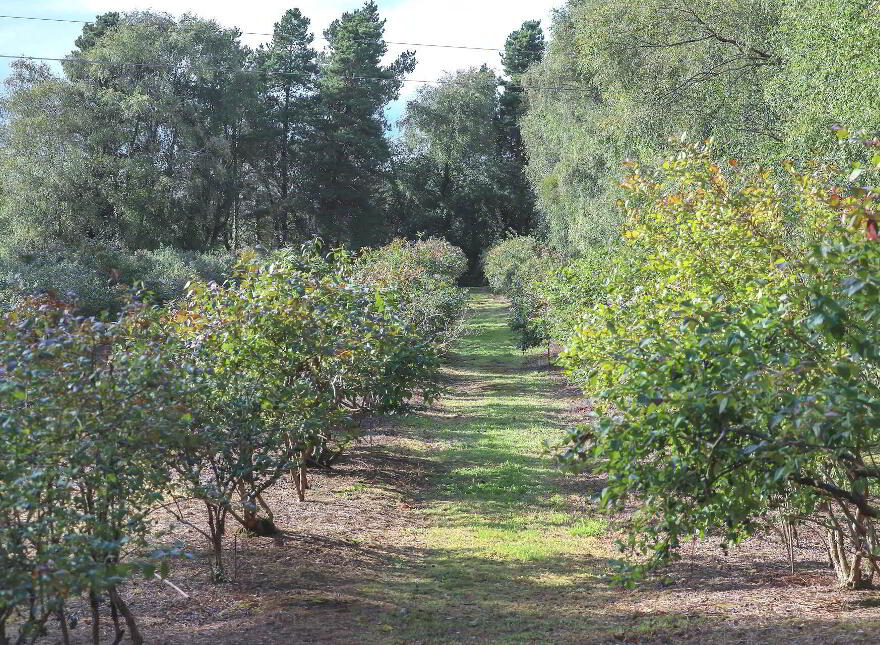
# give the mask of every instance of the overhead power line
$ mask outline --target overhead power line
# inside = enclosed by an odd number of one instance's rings
[[[0,59],[8,59],[34,61],[63,62],[68,62],[111,67],[126,67],[156,69],[175,69],[173,64],[125,61],[112,61],[70,57],[63,58],[59,57],[36,56],[0,54]],[[275,72],[268,72],[257,69],[235,69],[199,66],[198,70],[208,72],[254,74],[262,74],[266,73],[276,76],[299,76],[299,73]],[[464,87],[473,87],[477,84],[445,80],[403,79],[398,79],[403,83],[408,83],[428,85],[454,85]],[[592,90],[579,87],[551,87],[523,85],[511,85],[518,89],[529,90],[573,92],[588,92]],[[384,77],[348,76],[342,78],[347,80],[364,81],[390,81],[395,79]]]
[[[492,52],[504,52],[502,48],[474,46],[451,44],[424,43],[410,42],[384,41],[388,45],[415,47],[435,48]],[[4,15],[0,14],[0,19],[76,24],[89,24],[95,22],[84,20],[12,15]],[[274,33],[247,31],[240,31],[242,35],[274,37]],[[327,38],[315,36],[315,40],[327,41]],[[175,25],[175,28],[185,30],[186,26]],[[364,42],[375,42],[369,40]]]

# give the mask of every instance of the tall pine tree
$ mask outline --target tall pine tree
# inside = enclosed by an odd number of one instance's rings
[[[383,180],[390,154],[389,143],[384,134],[388,126],[384,113],[385,106],[398,97],[404,76],[415,68],[414,52],[404,52],[389,65],[381,64],[387,48],[384,38],[385,21],[380,18],[376,2],[368,0],[361,9],[345,13],[324,32],[329,47],[323,61],[320,94],[323,111],[322,145],[316,159],[321,178],[318,196],[318,225],[322,234],[333,244],[343,243],[356,247],[375,241],[387,227],[373,198]]]
[[[313,38],[309,31],[310,21],[297,9],[289,9],[275,25],[271,42],[257,52],[256,60],[263,79],[263,109],[260,121],[256,128],[264,145],[260,161],[263,195],[267,209],[271,211],[274,244],[279,247],[287,245],[292,239],[291,215],[296,214],[300,238],[314,233],[313,214],[314,175],[312,171],[318,114],[317,86],[318,78],[317,52],[311,46]]]
[[[503,219],[509,228],[518,233],[527,233],[535,225],[536,199],[524,173],[528,162],[520,126],[520,122],[527,110],[522,82],[523,74],[543,57],[545,46],[544,36],[538,20],[525,21],[521,27],[508,36],[502,56],[503,71],[506,78],[502,83],[503,89],[499,102],[499,154],[503,161],[505,178],[500,182],[508,193],[508,205]]]
[[[519,123],[526,110],[522,80],[523,74],[533,65],[542,59],[545,49],[544,35],[539,20],[525,21],[519,29],[514,31],[508,36],[502,56],[503,71],[506,79],[503,83],[504,91],[500,100],[500,123],[502,136],[501,143],[504,152],[524,166],[526,159]]]

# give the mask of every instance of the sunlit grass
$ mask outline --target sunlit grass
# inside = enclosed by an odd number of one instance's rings
[[[572,536],[581,537],[595,537],[604,533],[607,529],[608,525],[607,521],[601,518],[585,518],[578,521],[571,527],[569,531]]]
[[[567,476],[557,470],[544,445],[561,438],[566,428],[559,418],[568,403],[558,395],[558,384],[545,368],[540,349],[524,354],[515,349],[504,308],[492,297],[477,293],[473,299],[475,320],[450,357],[446,373],[449,391],[438,412],[406,418],[405,425],[431,445],[419,453],[437,463],[439,472],[426,481],[421,513],[429,526],[417,532],[425,546],[424,560],[418,571],[383,590],[397,606],[418,608],[387,619],[386,642],[459,643],[466,632],[479,642],[506,643],[539,643],[551,624],[576,627],[584,619],[576,604],[583,601],[580,589],[584,582],[606,573],[594,563],[607,555],[596,538],[605,531],[605,522],[573,509],[568,496],[559,492],[560,481]],[[567,590],[569,607],[557,607],[559,590]],[[467,618],[458,617],[459,607],[467,607]]]

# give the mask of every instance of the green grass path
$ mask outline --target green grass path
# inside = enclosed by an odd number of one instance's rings
[[[385,455],[418,464],[417,472],[430,474],[409,478],[402,496],[412,528],[389,530],[380,542],[381,562],[367,571],[376,577],[360,583],[355,595],[370,609],[355,619],[361,632],[349,641],[372,645],[533,644],[564,645],[754,643],[834,643],[869,642],[873,622],[861,622],[860,640],[853,637],[853,617],[841,617],[835,604],[804,610],[801,598],[784,587],[777,590],[783,611],[765,611],[777,601],[773,590],[754,581],[756,561],[766,572],[766,549],[740,559],[704,552],[693,568],[678,568],[673,587],[649,581],[630,591],[610,583],[613,560],[620,557],[613,545],[614,532],[591,506],[590,497],[602,483],[599,477],[565,475],[557,471],[544,446],[561,438],[572,418],[572,399],[559,375],[549,370],[541,350],[521,355],[506,324],[506,302],[480,291],[473,292],[472,332],[460,341],[448,363],[449,393],[433,409],[403,418]],[[786,571],[784,559],[777,560],[777,571]]]
[[[589,516],[586,485],[556,471],[544,445],[559,439],[565,428],[564,414],[571,403],[561,392],[561,381],[549,371],[540,351],[520,354],[507,327],[505,302],[481,291],[472,296],[472,331],[460,341],[447,366],[450,392],[442,401],[439,413],[414,415],[403,421],[415,453],[437,466],[419,493],[418,505],[423,525],[412,536],[417,544],[376,578],[364,584],[363,590],[394,608],[377,628],[384,643],[582,643],[604,631],[596,622],[599,596],[610,592],[597,576],[609,570],[605,552],[596,537],[604,531],[604,521]]]

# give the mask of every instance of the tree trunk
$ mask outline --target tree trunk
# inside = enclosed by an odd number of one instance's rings
[[[849,537],[831,511],[829,506],[828,515],[832,525],[828,529],[828,554],[840,587],[855,590],[873,589],[873,567],[869,560],[866,564],[863,554],[863,541],[864,529],[862,525],[865,519],[860,512],[856,515],[854,525],[850,527]],[[867,565],[868,571],[864,571]]]
[[[223,535],[225,531],[225,509],[220,506],[205,502],[208,512],[208,518],[210,534],[210,543],[214,560],[211,567],[211,581],[216,583],[223,582],[225,575],[222,553],[222,547]]]
[[[143,645],[143,639],[138,629],[133,615],[129,608],[119,594],[115,587],[110,587],[108,591],[110,596],[111,601],[123,616],[129,631],[129,636],[134,645]]]
[[[92,618],[92,637],[93,645],[100,645],[100,615],[98,598],[94,591],[89,591],[89,602]]]
[[[290,164],[289,160],[290,116],[290,100],[291,88],[289,83],[285,86],[284,95],[284,111],[281,156],[281,192],[280,209],[278,214],[277,235],[277,246],[281,248],[287,245],[288,239],[288,219],[287,214],[289,191],[289,170]]]

